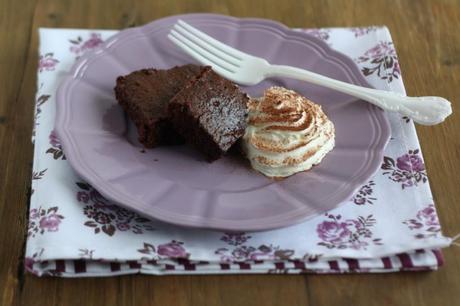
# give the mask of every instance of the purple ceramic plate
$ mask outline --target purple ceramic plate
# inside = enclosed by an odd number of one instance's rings
[[[120,205],[152,218],[183,226],[236,231],[264,230],[291,225],[334,208],[351,197],[354,191],[369,180],[380,165],[384,148],[390,136],[390,127],[383,111],[369,104],[346,95],[303,82],[287,79],[274,79],[243,89],[253,96],[259,96],[268,86],[277,85],[295,90],[321,105],[336,127],[336,148],[325,157],[322,163],[306,173],[300,173],[281,181],[270,180],[250,169],[247,163],[240,159],[225,157],[213,163],[206,163],[200,154],[186,146],[158,148],[144,151],[131,136],[133,130],[115,99],[113,91],[116,77],[146,67],[166,68],[194,61],[172,44],[165,36],[179,17],[223,42],[243,51],[266,59],[273,64],[290,65],[311,70],[347,82],[368,86],[357,67],[349,57],[332,50],[323,42],[307,34],[292,30],[276,22],[258,19],[242,19],[210,14],[191,14],[160,19],[141,27],[124,30],[106,41],[101,48],[82,57],[64,79],[57,93],[57,110],[56,129],[68,160],[77,173],[106,197]]]

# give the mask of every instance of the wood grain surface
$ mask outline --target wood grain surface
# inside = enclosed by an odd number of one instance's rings
[[[104,278],[82,279],[38,278],[24,273],[22,259],[33,147],[30,142],[32,125],[37,63],[37,28],[42,27],[61,27],[118,29],[146,23],[154,19],[174,14],[197,12],[211,12],[243,17],[257,17],[273,19],[294,27],[309,27],[387,25],[391,31],[399,56],[408,95],[439,95],[453,101],[454,114],[442,125],[431,127],[417,127],[433,193],[445,234],[451,236],[460,232],[460,110],[460,1],[415,0],[411,1],[329,0],[304,1],[286,0],[279,1],[244,0],[210,1],[199,0],[168,1],[78,0],[70,1],[0,0],[0,263],[0,305],[188,305],[367,305],[460,305],[460,248],[454,247],[445,250],[446,264],[439,271],[422,273],[398,273],[379,275],[300,275],[164,276],[160,277],[139,275]]]

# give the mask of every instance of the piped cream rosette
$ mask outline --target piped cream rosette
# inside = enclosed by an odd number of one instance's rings
[[[248,125],[243,138],[243,148],[253,168],[269,177],[286,177],[301,171],[309,170],[314,165],[319,164],[327,153],[333,149],[335,142],[335,132],[334,125],[323,112],[321,107],[295,92],[281,87],[271,87],[265,91],[263,97],[256,99],[251,99],[248,106],[249,110]]]

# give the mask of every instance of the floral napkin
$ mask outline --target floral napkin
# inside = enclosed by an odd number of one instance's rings
[[[83,53],[96,48],[117,31],[58,29],[40,29],[38,87],[33,138],[35,149],[25,265],[27,270],[36,275],[49,275],[70,277],[87,276],[104,276],[135,273],[158,274],[295,273],[391,272],[390,271],[435,269],[442,264],[443,258],[439,249],[450,245],[451,239],[442,235],[414,125],[410,119],[394,114],[388,114],[391,123],[392,135],[379,172],[353,196],[345,205],[300,224],[285,228],[263,232],[229,233],[195,229],[187,229],[144,218],[131,211],[119,207],[105,199],[94,189],[75,174],[67,162],[59,141],[53,131],[56,104],[55,93],[62,77]],[[389,31],[384,27],[335,28],[300,30],[320,38],[336,49],[353,58],[369,82],[378,88],[404,93],[399,64]]]

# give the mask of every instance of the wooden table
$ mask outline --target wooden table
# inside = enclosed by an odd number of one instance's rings
[[[212,12],[242,17],[258,17],[274,19],[293,27],[306,27],[388,25],[397,48],[408,95],[439,95],[453,101],[454,114],[443,124],[433,127],[417,127],[432,188],[445,234],[451,236],[460,231],[460,129],[460,111],[457,106],[460,98],[460,1],[372,1],[368,0],[294,1],[231,0],[225,1],[154,1],[92,0],[84,1],[0,0],[0,232],[0,305],[144,305],[348,305],[460,305],[460,249],[455,247],[445,250],[446,264],[437,272],[415,273],[399,273],[380,275],[304,275],[166,276],[160,277],[136,275],[119,277],[82,279],[38,278],[24,273],[22,260],[33,147],[30,142],[32,124],[37,62],[37,28],[42,27],[62,27],[119,29],[148,22],[154,19],[173,14],[196,12]]]

